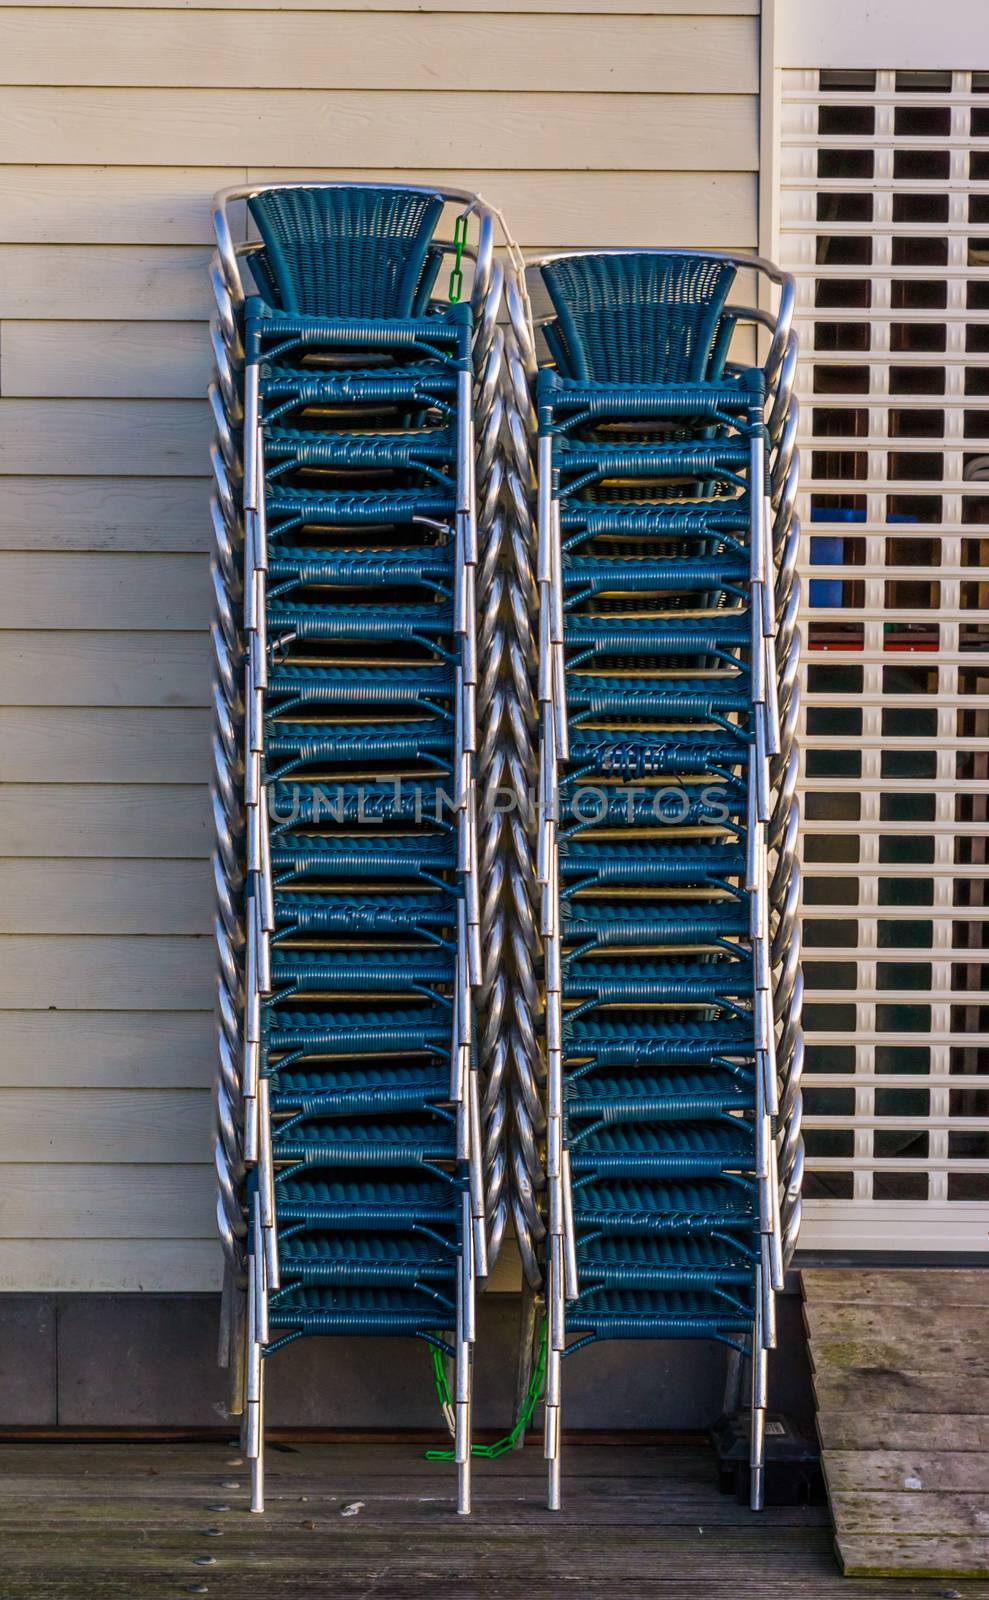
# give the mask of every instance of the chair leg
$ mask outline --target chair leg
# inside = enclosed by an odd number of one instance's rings
[[[258,1455],[251,1459],[251,1513],[263,1513],[265,1508],[264,1501],[264,1464],[263,1441],[259,1446]]]
[[[471,1512],[471,1409],[472,1367],[471,1344],[474,1335],[473,1316],[474,1283],[472,1265],[471,1222],[469,1196],[464,1196],[464,1244],[463,1257],[457,1264],[457,1306],[455,1396],[455,1453],[458,1483],[458,1514],[467,1515]]]
[[[469,1348],[465,1346],[461,1357],[466,1371],[466,1381],[467,1399],[457,1404],[455,1451],[457,1458],[458,1492],[457,1510],[459,1515],[469,1515],[471,1511],[471,1437],[470,1404],[471,1358]]]
[[[262,1340],[265,1331],[261,1325],[266,1319],[264,1312],[264,1260],[262,1249],[259,1195],[254,1196],[254,1225],[252,1246],[248,1262],[248,1290],[246,1358],[246,1453],[251,1465],[251,1512],[261,1513],[264,1509],[264,1363],[262,1357]]]
[[[750,1506],[752,1510],[760,1510],[764,1508],[765,1438],[765,1416],[768,1376],[768,1360],[764,1342],[762,1299],[762,1280],[763,1270],[761,1264],[757,1270],[756,1312],[752,1332],[751,1378],[752,1382],[750,1438]]]
[[[561,1509],[561,1431],[560,1424],[562,1368],[562,1353],[565,1346],[565,1290],[559,1173],[550,1177],[550,1227],[547,1257],[547,1351],[544,1438],[544,1453],[548,1463],[548,1508],[555,1511]]]
[[[561,1364],[561,1351],[552,1348],[551,1339],[547,1351],[547,1379],[544,1430],[544,1453],[548,1463],[547,1484],[547,1503],[549,1511],[561,1510],[561,1455],[560,1432]]]
[[[251,1513],[261,1513],[265,1510],[264,1495],[264,1386],[265,1382],[264,1363],[260,1358],[260,1349],[258,1349],[258,1366],[257,1399],[253,1409],[256,1420],[250,1432],[248,1447],[251,1470]]]

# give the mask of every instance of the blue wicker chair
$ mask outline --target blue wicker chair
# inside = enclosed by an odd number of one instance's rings
[[[244,464],[248,845],[244,1096],[248,1110],[249,1218],[248,1441],[256,1510],[262,1505],[263,1371],[272,1353],[306,1336],[375,1335],[424,1340],[455,1366],[459,1508],[469,1509],[470,1356],[476,1283],[485,1270],[477,1069],[473,1051],[472,994],[480,975],[472,781],[474,692],[471,312],[432,297],[445,248],[435,234],[447,198],[438,191],[357,185],[288,185],[248,196],[260,240],[247,254],[258,293],[244,303]]]
[[[547,1454],[551,1505],[559,1505],[560,1363],[586,1344],[605,1339],[708,1338],[761,1362],[778,1255],[772,1172],[771,1042],[767,1036],[766,952],[757,865],[765,843],[765,790],[774,730],[767,690],[771,580],[762,531],[768,466],[765,405],[774,369],[742,368],[729,357],[737,315],[728,305],[737,263],[701,253],[631,251],[551,258],[538,265],[554,314],[542,327],[552,363],[539,372],[541,793],[553,795],[540,835],[550,1063]],[[754,1496],[759,1496],[761,1392],[754,1413]]]

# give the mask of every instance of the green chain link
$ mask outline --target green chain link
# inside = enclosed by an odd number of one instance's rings
[[[546,1360],[546,1330],[544,1325],[539,1344],[539,1350],[527,1393],[518,1417],[511,1431],[504,1437],[489,1445],[473,1444],[471,1448],[472,1456],[485,1459],[494,1459],[512,1450],[529,1424],[543,1389]],[[452,1399],[441,1352],[433,1348],[432,1356],[437,1395],[443,1410],[452,1410]],[[455,1451],[432,1449],[425,1452],[425,1460],[450,1462],[455,1459]]]
[[[462,261],[468,233],[468,215],[464,213],[456,218],[454,233],[455,261],[450,274],[448,296],[450,303],[457,303],[461,300],[463,292],[463,280]]]

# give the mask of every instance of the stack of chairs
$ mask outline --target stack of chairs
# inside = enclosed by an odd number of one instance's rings
[[[539,371],[540,824],[538,874],[543,890],[548,1049],[546,1298],[548,1323],[545,1438],[551,1508],[560,1506],[561,1361],[594,1340],[715,1339],[752,1359],[752,1504],[762,1504],[767,1351],[775,1340],[773,1296],[784,1276],[776,1125],[780,1110],[770,935],[768,830],[775,812],[770,765],[781,758],[770,418],[787,347],[792,290],[768,264],[711,252],[625,251],[548,257],[534,263],[552,308],[542,327],[551,360]],[[741,267],[754,268],[783,288],[779,316],[738,312],[728,301]],[[765,368],[732,359],[738,324],[754,317],[773,329]]]
[[[481,969],[474,800],[476,536],[470,306],[458,301],[470,198],[463,195],[450,303],[437,296],[438,273],[449,247],[436,234],[449,194],[415,188],[292,184],[246,194],[260,240],[245,252],[257,289],[243,309],[243,569],[245,850],[243,1095],[247,1217],[246,1437],[252,1468],[252,1509],[263,1509],[263,1376],[270,1355],[304,1336],[391,1335],[427,1341],[451,1363],[459,1510],[469,1511],[471,1353],[477,1281],[486,1273],[478,1080],[472,1004]]]

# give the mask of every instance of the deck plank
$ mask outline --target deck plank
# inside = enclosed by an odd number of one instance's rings
[[[851,1366],[882,1367],[904,1372],[931,1375],[964,1373],[976,1377],[989,1377],[989,1347],[985,1335],[986,1312],[978,1306],[953,1306],[930,1303],[926,1306],[820,1305],[805,1301],[804,1318],[810,1338],[811,1368],[839,1369]]]
[[[981,1462],[972,1460],[973,1451],[955,1451],[938,1448],[907,1450],[853,1448],[846,1450],[829,1449],[827,1453],[827,1481],[833,1491],[854,1490],[871,1492],[888,1491],[927,1495],[969,1490],[983,1475],[985,1488],[989,1493],[989,1472],[980,1473]]]
[[[819,1367],[814,1373],[814,1386],[819,1412],[837,1412],[851,1409],[879,1413],[926,1413],[936,1417],[943,1415],[989,1416],[989,1378],[974,1376],[962,1368],[950,1373],[930,1375],[886,1369],[863,1362],[832,1370]]]
[[[818,1432],[822,1447],[829,1451],[894,1452],[928,1449],[932,1442],[932,1416],[930,1411],[871,1412],[852,1409],[828,1409],[823,1404],[817,1416]],[[937,1417],[936,1444],[940,1451],[989,1451],[989,1415],[965,1416],[942,1412]]]
[[[989,1437],[989,1355],[985,1339],[986,1308],[989,1304],[989,1271],[933,1270],[811,1270],[802,1275],[804,1305],[824,1470],[835,1527],[836,1549],[846,1575],[989,1577],[989,1474],[985,1462]]]
[[[934,1301],[941,1305],[989,1307],[989,1271],[980,1268],[966,1269],[924,1268],[910,1269],[862,1269],[822,1268],[804,1269],[801,1275],[809,1298],[815,1306],[848,1304],[858,1306],[888,1306],[895,1305],[927,1307]]]
[[[866,1536],[847,1534],[841,1540],[842,1567],[846,1577],[877,1578],[889,1577],[901,1579],[904,1574],[919,1577],[938,1577],[950,1566],[953,1579],[964,1580],[969,1577],[978,1577],[985,1568],[985,1544],[983,1538],[953,1535],[943,1538],[901,1536],[884,1539],[873,1534]],[[982,1594],[984,1585],[966,1585],[963,1595]]]
[[[989,1493],[956,1492],[946,1493],[887,1492],[846,1488],[832,1495],[832,1506],[839,1543],[843,1531],[941,1536],[954,1534],[983,1535],[983,1561],[989,1574]],[[974,1473],[968,1482],[975,1482]]]

